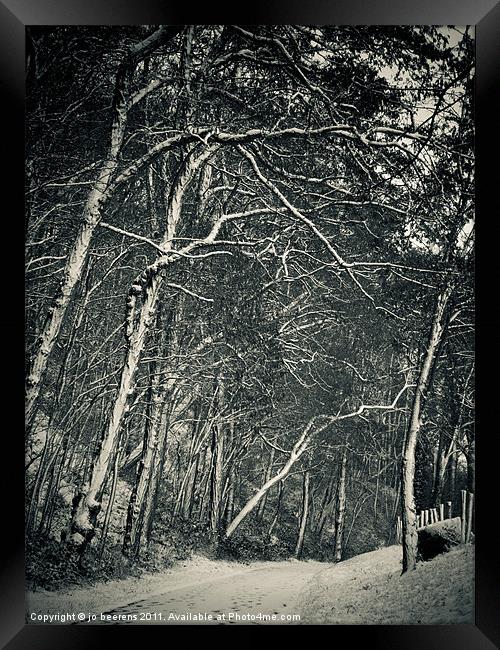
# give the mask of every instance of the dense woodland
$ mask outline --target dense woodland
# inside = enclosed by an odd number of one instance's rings
[[[395,542],[395,520],[403,515],[403,570],[413,569],[416,561],[416,510],[451,500],[457,508],[461,488],[474,492],[473,213],[473,35],[468,28],[312,26],[36,27],[27,33],[26,202],[26,533],[28,580],[52,588],[63,582],[164,566],[194,551],[235,559],[313,558],[336,561]]]

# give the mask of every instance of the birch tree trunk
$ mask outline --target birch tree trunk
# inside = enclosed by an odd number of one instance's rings
[[[36,413],[37,404],[42,383],[46,372],[48,361],[60,331],[73,291],[81,276],[87,260],[92,237],[102,218],[102,208],[108,197],[108,189],[113,175],[117,167],[125,133],[129,103],[127,95],[129,80],[136,64],[179,31],[181,27],[162,27],[149,37],[131,48],[121,63],[116,76],[115,84],[110,142],[106,157],[99,170],[97,178],[88,196],[83,213],[83,220],[75,241],[68,255],[63,277],[57,297],[49,311],[39,339],[38,348],[32,361],[26,384],[25,406],[26,410],[26,424],[28,429],[32,426]]]
[[[171,410],[176,399],[173,381],[166,379],[165,372],[169,363],[161,360],[164,354],[169,357],[177,351],[178,347],[175,324],[182,309],[183,302],[181,298],[178,304],[173,306],[173,315],[171,323],[169,337],[163,318],[163,310],[159,310],[157,315],[158,327],[160,332],[157,347],[157,354],[159,359],[152,364],[151,371],[149,398],[149,412],[144,435],[142,452],[137,471],[135,483],[130,496],[122,551],[127,556],[131,549],[138,549],[142,527],[142,523],[148,488],[154,468],[154,460],[158,453],[162,429],[163,415],[168,397],[170,397],[170,406]]]
[[[417,547],[418,540],[414,490],[415,464],[415,453],[418,436],[422,423],[422,414],[427,390],[429,386],[431,374],[435,364],[446,327],[445,317],[448,304],[454,288],[450,285],[440,292],[437,299],[432,321],[430,336],[418,379],[412,406],[410,419],[403,450],[401,477],[402,526],[403,540],[403,566],[402,573],[416,569]]]
[[[163,277],[160,272],[168,265],[164,264],[159,271],[147,269],[131,288],[127,305],[126,329],[127,333],[127,347],[125,360],[121,374],[119,387],[114,403],[111,415],[98,451],[97,457],[92,467],[89,486],[81,497],[71,524],[72,535],[70,540],[77,545],[86,545],[93,537],[96,518],[100,507],[99,499],[113,455],[122,421],[129,407],[129,399],[135,388],[135,375],[151,322],[156,312],[159,294]],[[174,185],[169,193],[166,217],[167,226],[162,246],[166,257],[172,249],[172,243],[180,221],[184,194],[197,169],[212,153],[215,149],[209,147],[196,157],[196,151],[192,151],[186,158]],[[143,300],[136,316],[136,302],[139,295]]]
[[[193,426],[190,446],[188,451],[186,471],[182,480],[176,500],[172,516],[177,517],[180,513],[184,519],[188,519],[191,515],[195,490],[199,472],[200,458],[202,445],[207,432],[210,427],[209,422],[212,415],[210,405],[206,412],[203,409],[199,403],[194,405],[195,422]]]
[[[108,470],[112,461],[123,417],[129,408],[129,398],[134,393],[135,381],[134,377],[152,317],[156,308],[160,286],[159,277],[152,279],[147,291],[146,298],[141,308],[137,329],[130,338],[124,365],[122,370],[118,392],[107,427],[98,452],[97,458],[92,466],[90,483],[81,500],[72,524],[72,541],[79,544],[92,539],[95,522],[100,506],[99,501]]]

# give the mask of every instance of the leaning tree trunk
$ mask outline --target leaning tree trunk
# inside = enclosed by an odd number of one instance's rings
[[[343,546],[343,535],[345,518],[346,500],[346,479],[347,457],[347,446],[344,446],[343,454],[340,468],[337,495],[336,522],[335,547],[334,552],[334,558],[336,562],[340,562],[342,558]]]
[[[100,508],[99,500],[104,483],[116,449],[116,444],[123,418],[129,407],[129,397],[133,394],[135,387],[135,374],[152,317],[156,307],[160,285],[159,278],[153,278],[146,291],[146,296],[141,309],[137,328],[130,338],[125,362],[122,371],[118,393],[115,400],[110,418],[96,459],[92,467],[90,483],[80,502],[72,522],[72,540],[75,544],[80,545],[91,540],[93,535],[96,518]]]
[[[280,471],[266,482],[247,502],[228,527],[225,534],[226,539],[230,538],[241,523],[256,506],[273,485],[283,480],[289,473],[294,464],[297,462],[306,450],[311,438],[314,433],[314,418],[312,418],[302,432],[298,440],[294,446],[287,461]]]
[[[197,468],[199,460],[199,455],[194,455],[191,447],[188,454],[186,471],[180,485],[177,496],[173,512],[173,516],[174,518],[180,515],[186,520],[189,516],[189,512],[192,506],[192,500],[197,474]]]
[[[447,307],[453,290],[452,286],[448,286],[439,294],[433,316],[429,340],[419,375],[412,406],[410,420],[405,440],[402,460],[401,481],[402,521],[403,545],[403,573],[416,568],[417,550],[417,544],[418,540],[414,491],[415,465],[415,453],[418,436],[422,423],[422,413],[427,390],[429,386],[431,374],[436,362],[446,326],[446,319]]]
[[[148,465],[137,478],[136,487],[135,510],[132,516],[130,537],[129,541],[124,538],[124,553],[136,558],[140,557],[142,541],[145,533],[148,539],[150,535],[154,521],[155,507],[162,478],[169,434],[169,427],[174,409],[173,402],[177,398],[173,396],[168,405],[162,404],[157,406],[158,412],[155,418],[153,434],[156,440],[156,446],[149,452]]]
[[[369,406],[363,405],[353,412],[348,414],[333,416],[322,416],[322,422],[319,421],[320,417],[312,417],[304,428],[297,441],[291,451],[287,461],[280,471],[270,479],[250,498],[242,509],[228,527],[225,534],[226,539],[230,538],[234,532],[246,516],[257,506],[260,501],[273,485],[286,478],[294,464],[296,463],[307,449],[312,438],[320,433],[337,421],[357,416],[367,409],[380,409],[393,408],[400,396],[398,395],[392,405],[386,406]],[[400,394],[407,388],[405,387]]]
[[[129,103],[127,96],[128,84],[135,65],[179,31],[180,27],[161,27],[152,35],[140,43],[132,47],[121,63],[116,76],[113,105],[113,112],[110,142],[106,156],[101,166],[96,180],[88,196],[83,213],[83,221],[73,246],[68,254],[63,279],[56,298],[49,312],[38,342],[38,347],[32,362],[26,384],[26,424],[29,429],[35,418],[38,399],[42,383],[46,372],[48,361],[60,331],[73,291],[81,276],[87,260],[92,237],[102,218],[102,208],[108,197],[108,192],[113,174],[116,170],[125,133]]]
[[[307,523],[309,507],[309,486],[310,480],[309,471],[305,471],[303,480],[302,507],[301,521],[300,522],[299,533],[295,550],[295,557],[300,558],[302,554],[304,540]]]
[[[96,520],[100,507],[101,492],[116,449],[116,443],[123,419],[129,407],[129,399],[135,389],[135,375],[151,322],[156,312],[159,294],[163,278],[161,274],[167,263],[158,267],[154,264],[143,272],[137,282],[132,285],[128,298],[126,323],[127,345],[126,357],[121,374],[119,387],[108,424],[101,442],[97,457],[91,468],[91,475],[88,487],[81,497],[71,522],[71,542],[83,549],[93,537]],[[167,226],[162,245],[165,260],[172,261],[168,257],[181,217],[182,205],[185,192],[195,173],[203,162],[214,152],[215,147],[209,147],[196,157],[196,150],[188,154],[169,194],[166,217]],[[137,314],[136,301],[140,297],[142,302]]]

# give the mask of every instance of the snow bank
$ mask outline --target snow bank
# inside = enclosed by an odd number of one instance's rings
[[[461,546],[428,562],[419,563],[416,570],[401,576],[401,563],[402,551],[400,546],[392,546],[355,557],[317,575],[301,593],[299,601],[302,622],[312,624],[445,624],[474,623],[474,546]]]
[[[461,540],[461,519],[458,517],[452,519],[448,519],[430,524],[418,530],[418,552],[422,560],[429,560],[444,552],[448,551],[451,547],[459,545]]]

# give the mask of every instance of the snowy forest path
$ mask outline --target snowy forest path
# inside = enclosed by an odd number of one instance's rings
[[[303,561],[291,562],[277,562],[259,563],[258,568],[250,568],[242,572],[176,586],[160,594],[122,606],[106,613],[110,615],[111,621],[96,621],[96,623],[123,624],[231,624],[298,624],[300,620],[291,620],[291,616],[299,614],[297,604],[301,591],[315,575],[331,566],[331,564],[313,561]],[[125,616],[136,613],[138,620],[112,620],[113,615]],[[189,614],[193,618],[203,614],[203,620],[189,620]],[[266,618],[275,615],[274,620]],[[150,613],[153,618],[146,620]],[[209,614],[213,617],[206,621]],[[252,621],[247,616],[252,614]],[[157,615],[161,613],[161,621]],[[219,618],[225,613],[224,619]]]

